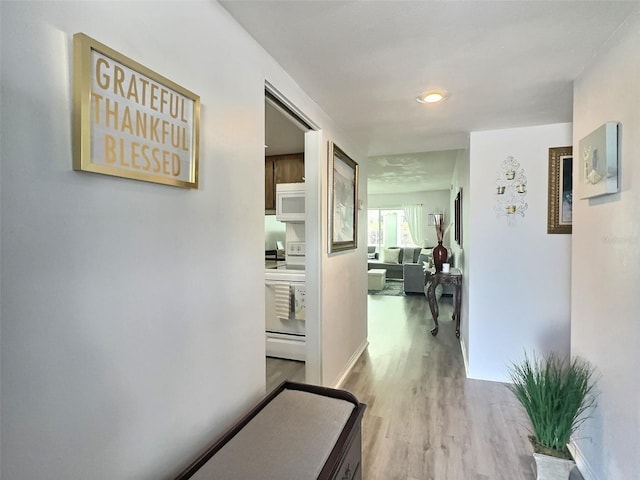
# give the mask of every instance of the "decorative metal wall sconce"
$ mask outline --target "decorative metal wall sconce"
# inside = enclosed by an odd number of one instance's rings
[[[524,169],[520,168],[520,164],[512,156],[508,156],[499,168],[496,180],[496,203],[494,210],[498,218],[503,216],[507,218],[508,223],[512,222],[516,215],[524,216],[525,212],[529,206],[525,201],[527,190],[527,179],[524,173]]]

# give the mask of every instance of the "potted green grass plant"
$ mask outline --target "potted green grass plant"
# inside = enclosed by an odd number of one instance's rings
[[[525,355],[524,360],[512,364],[509,370],[512,384],[508,386],[524,409],[531,424],[532,432],[529,438],[533,446],[538,480],[553,479],[568,479],[571,470],[575,464],[567,447],[572,435],[583,421],[588,418],[589,412],[595,405],[594,385],[593,378],[594,369],[588,362],[575,358],[562,358],[553,353],[543,358]]]

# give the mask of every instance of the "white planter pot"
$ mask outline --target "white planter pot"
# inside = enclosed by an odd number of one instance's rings
[[[541,454],[533,453],[536,465],[537,476],[537,480],[568,480],[571,471],[575,465],[574,461],[554,457]]]

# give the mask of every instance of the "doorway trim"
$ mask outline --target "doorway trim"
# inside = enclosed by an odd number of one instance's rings
[[[304,132],[305,144],[305,231],[306,253],[305,280],[307,294],[306,299],[306,341],[305,382],[320,385],[322,381],[322,343],[321,286],[322,232],[321,228],[322,206],[322,196],[321,192],[323,160],[323,136],[320,127],[289,100],[276,88],[265,79],[265,99],[287,117]]]

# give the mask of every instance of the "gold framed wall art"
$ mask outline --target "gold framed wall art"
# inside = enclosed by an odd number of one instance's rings
[[[73,169],[186,188],[198,188],[198,180],[200,98],[192,92],[82,33],[76,33],[74,37],[73,135],[74,139]]]
[[[572,228],[573,180],[573,155],[571,146],[564,147],[549,148],[548,193],[548,211],[547,234],[572,234]]]

